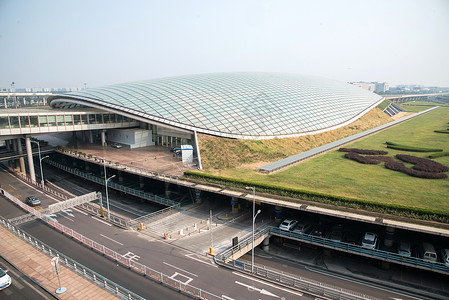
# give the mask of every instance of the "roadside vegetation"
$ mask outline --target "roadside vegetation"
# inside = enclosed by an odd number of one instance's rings
[[[267,192],[299,199],[386,213],[413,218],[449,223],[449,200],[447,196],[449,183],[449,179],[427,179],[412,177],[400,172],[394,172],[380,165],[364,165],[344,158],[344,152],[332,151],[299,164],[277,173],[266,175],[256,172],[258,167],[275,160],[299,153],[354,133],[379,125],[391,120],[378,109],[374,109],[365,117],[346,127],[313,137],[304,137],[282,142],[283,140],[255,141],[226,140],[213,137],[201,137],[200,146],[203,162],[206,169],[200,172],[188,172],[187,176],[231,186],[245,186],[254,185],[259,192]],[[434,132],[434,130],[445,129],[448,123],[449,107],[443,107],[429,113],[345,146],[346,148],[369,149],[388,152],[387,156],[392,158],[397,155],[412,154],[417,157],[426,158],[432,156],[434,161],[447,167],[449,166],[449,156],[433,155],[437,153],[417,152],[386,148],[386,140],[402,145],[422,145],[429,148],[442,149],[444,154],[449,151],[449,135]],[[411,168],[414,164],[402,161],[406,167]],[[282,151],[282,147],[289,148]],[[256,164],[255,161],[264,161]],[[218,159],[219,164],[213,159]]]

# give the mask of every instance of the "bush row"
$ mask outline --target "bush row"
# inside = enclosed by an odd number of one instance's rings
[[[402,145],[390,142],[386,142],[388,148],[399,150],[415,152],[442,152],[443,150],[444,149],[427,148],[410,146]]]
[[[421,171],[416,170],[406,167],[403,163],[395,161],[391,161],[393,162],[386,162],[384,165],[386,168],[394,171],[398,171],[408,175],[420,178],[429,179],[442,179],[447,178],[447,175],[442,173],[436,173]]]
[[[349,148],[341,148],[337,151],[346,152],[354,152],[359,154],[374,155],[385,155],[389,153],[387,151],[379,150],[369,150],[365,149]]]
[[[449,212],[444,212],[427,209],[408,207],[392,204],[388,204],[332,195],[321,193],[271,185],[262,183],[257,183],[244,180],[226,178],[224,177],[205,174],[190,171],[186,171],[184,175],[190,178],[217,184],[241,188],[248,186],[254,186],[258,192],[266,193],[320,203],[366,210],[381,213],[390,214],[403,217],[427,220],[445,223],[449,223]],[[294,200],[289,200],[293,202]]]
[[[447,130],[436,130],[433,132],[440,133],[449,134],[449,129]]]
[[[435,158],[447,156],[449,156],[449,152],[438,152],[440,153],[435,153],[428,156],[428,158],[434,159]]]
[[[402,161],[414,164],[413,169],[420,171],[439,173],[442,172],[447,172],[449,171],[449,167],[429,159],[414,156],[403,154],[397,154],[396,157],[397,158]]]
[[[358,162],[364,164],[370,164],[374,165],[378,164],[382,162],[386,162],[391,160],[395,161],[391,157],[385,156],[362,156],[355,152],[349,152],[344,155],[344,157]]]

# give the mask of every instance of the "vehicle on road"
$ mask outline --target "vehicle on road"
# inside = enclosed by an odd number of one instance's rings
[[[29,205],[30,206],[35,207],[33,206],[38,206],[42,203],[41,202],[37,197],[33,196],[29,196],[28,198],[27,196],[25,203]]]
[[[279,225],[279,229],[289,231],[293,229],[298,222],[299,221],[294,220],[286,219]]]
[[[362,240],[362,248],[369,249],[375,249],[377,242],[377,234],[369,232],[366,232]]]
[[[449,249],[445,248],[444,247],[441,251],[442,253],[442,257],[443,263],[447,266],[449,266]]]
[[[315,237],[318,237],[323,238],[327,235],[329,230],[325,226],[319,225],[318,225],[311,231],[311,235]]]
[[[0,268],[0,290],[2,290],[6,288],[11,285],[12,279],[11,281],[11,277],[6,273],[8,272]]]
[[[425,243],[422,243],[422,247],[420,247],[421,257],[423,259],[430,262],[437,262],[438,259],[437,254],[433,245],[427,242],[423,242]]]

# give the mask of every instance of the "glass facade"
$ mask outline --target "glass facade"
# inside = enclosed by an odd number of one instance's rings
[[[50,105],[54,107],[73,107],[73,103],[65,103],[64,99],[76,100],[80,106],[99,105],[128,113],[153,121],[184,129],[221,136],[236,138],[266,138],[295,136],[333,129],[342,126],[366,113],[368,109],[375,106],[383,97],[349,84],[322,78],[291,74],[269,73],[217,73],[183,76],[120,84],[61,95],[56,95],[49,98]]]

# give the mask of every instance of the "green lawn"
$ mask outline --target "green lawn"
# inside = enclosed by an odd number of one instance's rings
[[[254,182],[263,183],[350,197],[384,203],[392,203],[407,206],[432,209],[449,212],[449,179],[442,179],[436,180],[416,178],[384,168],[383,163],[379,165],[363,165],[344,158],[344,153],[337,151],[333,151],[294,166],[284,171],[269,175],[263,175],[248,169],[233,169],[221,170],[218,175],[230,178],[243,179]],[[423,157],[427,157],[431,153],[419,153],[388,149],[384,143],[388,141],[406,145],[422,147],[441,148],[445,151],[449,151],[449,135],[445,134],[435,133],[434,130],[445,129],[449,121],[449,107],[443,107],[436,110],[346,146],[345,147],[356,148],[386,150],[389,156],[401,153]],[[434,159],[449,167],[449,156]]]

